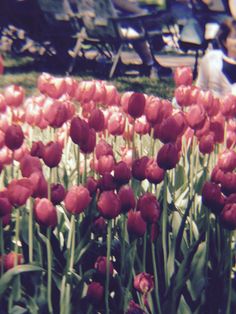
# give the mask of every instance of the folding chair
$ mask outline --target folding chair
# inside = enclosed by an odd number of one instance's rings
[[[109,78],[112,78],[117,68],[118,63],[121,59],[122,52],[124,52],[124,48],[129,44],[132,44],[138,41],[142,41],[146,40],[150,43],[152,37],[162,33],[162,28],[158,27],[155,31],[149,31],[146,26],[149,19],[156,19],[156,24],[160,23],[163,12],[158,12],[154,14],[150,14],[127,16],[119,17],[111,1],[109,0],[78,0],[78,7],[79,17],[82,24],[81,27],[83,30],[82,34],[77,43],[77,48],[74,52],[74,56],[78,54],[82,46],[82,42],[87,42],[94,45],[102,54],[110,58],[112,65],[109,74]],[[73,69],[73,64],[69,69],[70,73]]]

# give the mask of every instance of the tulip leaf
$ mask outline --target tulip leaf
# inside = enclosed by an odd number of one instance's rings
[[[25,308],[21,306],[17,305],[15,305],[9,313],[10,314],[27,314],[28,312],[29,311]]]
[[[45,270],[42,267],[34,265],[30,265],[26,264],[28,265],[19,265],[9,270],[1,277],[0,282],[0,298],[9,286],[13,278],[17,275],[22,274],[20,273],[39,271],[41,272]]]

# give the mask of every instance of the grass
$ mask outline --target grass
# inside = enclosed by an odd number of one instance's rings
[[[0,90],[2,90],[7,86],[11,84],[16,84],[21,86],[25,88],[27,95],[31,95],[36,92],[37,79],[41,72],[47,70],[42,65],[30,57],[14,57],[7,55],[4,58],[4,64],[5,70],[4,75],[1,76],[0,85]],[[133,76],[129,75],[130,76],[121,76],[110,80],[117,88],[119,92],[130,91],[135,91],[158,96],[162,98],[172,99],[174,91],[174,84],[172,79],[159,80],[157,79],[150,79],[146,77]],[[97,73],[92,69],[86,71],[77,69],[75,70],[72,76],[73,77],[80,81],[82,80],[101,79]],[[60,73],[55,74],[65,75],[66,74]]]

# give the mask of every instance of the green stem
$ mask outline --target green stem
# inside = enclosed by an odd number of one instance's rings
[[[167,264],[168,246],[168,242],[167,227],[168,217],[167,198],[167,174],[165,174],[164,183],[163,209],[162,214],[162,240],[163,254],[164,272],[166,288],[168,285],[168,277],[169,279],[168,272]]]
[[[106,314],[108,314],[110,313],[109,306],[109,288],[110,270],[110,265],[111,247],[111,236],[112,222],[110,219],[108,222],[107,239],[107,248],[106,265],[106,275],[105,292],[105,300]]]
[[[20,229],[20,210],[18,207],[16,210],[16,215],[15,232],[15,244],[14,251],[15,255],[14,260],[14,266],[17,266],[18,262],[18,257],[17,259],[18,253],[18,245]]]
[[[28,228],[29,245],[29,263],[31,264],[33,261],[33,208],[32,199],[30,199],[29,213]]]
[[[83,183],[87,182],[86,181],[87,175],[87,156],[88,155],[84,154],[84,168],[83,179]]]
[[[154,274],[155,290],[155,296],[157,305],[158,313],[159,314],[161,314],[162,313],[160,304],[159,295],[158,283],[157,268],[156,270],[157,264],[156,262],[155,249],[153,241],[151,245],[152,255],[153,270]]]
[[[121,217],[122,224],[121,235],[121,266],[120,271],[121,277],[123,280],[124,266],[125,249],[125,241],[126,225],[126,217],[124,213]]]
[[[50,239],[51,237],[51,229],[50,226],[47,230],[47,259],[48,263],[47,282],[47,294],[48,310],[50,314],[53,313],[52,300],[51,302],[52,277],[52,264],[51,247]]]
[[[52,176],[52,168],[49,168],[49,172],[48,187],[48,200],[51,201],[51,190]]]
[[[144,235],[143,242],[143,252],[142,265],[142,269],[144,273],[146,269],[146,259],[147,243],[147,239],[148,227]]]
[[[4,259],[5,252],[4,247],[4,241],[3,226],[2,220],[0,217],[0,257],[1,255]],[[2,259],[1,264],[1,275],[3,274],[4,270],[4,263]]]
[[[229,236],[229,244],[228,242],[229,248],[229,270],[228,287],[228,292],[227,305],[226,314],[230,314],[231,313],[232,289],[232,280],[231,276],[232,268],[232,257],[233,259],[232,252],[231,244],[232,240],[232,231],[230,231]]]
[[[78,152],[77,157],[77,185],[81,184],[80,183],[80,149],[78,145],[78,147],[77,154]]]

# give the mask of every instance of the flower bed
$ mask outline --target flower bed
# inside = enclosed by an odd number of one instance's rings
[[[25,99],[24,90],[16,85],[8,86],[0,97],[0,183],[0,244],[1,268],[0,287],[1,313],[11,313],[16,310],[25,313],[224,313],[233,313],[235,306],[234,275],[234,230],[236,226],[236,187],[235,180],[236,155],[234,148],[236,137],[235,117],[236,111],[236,98],[232,95],[219,99],[192,86],[192,75],[188,68],[176,70],[175,77],[176,85],[174,107],[170,101],[141,93],[127,92],[120,94],[114,86],[102,81],[86,81],[78,82],[71,78],[57,78],[45,73],[38,78],[38,93]]]

